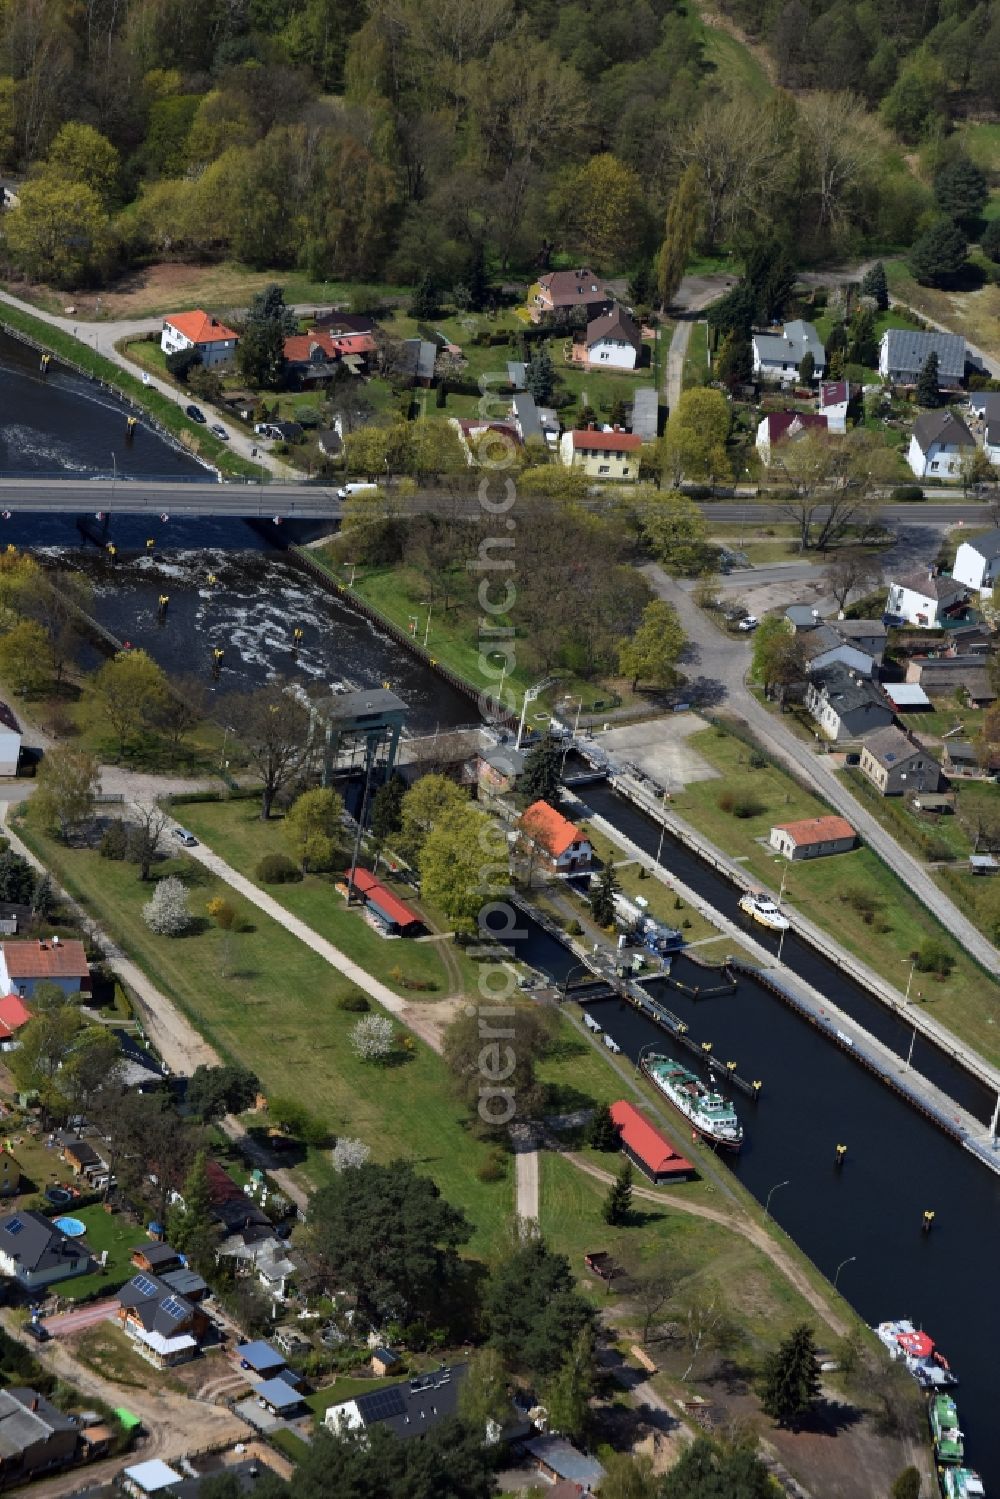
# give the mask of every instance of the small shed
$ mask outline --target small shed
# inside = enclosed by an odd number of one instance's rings
[[[236,1346],[235,1353],[241,1368],[251,1371],[256,1374],[270,1376],[275,1375],[286,1366],[286,1358],[265,1341],[258,1340]]]
[[[995,873],[1000,866],[1000,861],[992,854],[972,854],[969,859],[970,871],[976,875],[989,875]]]
[[[932,708],[932,703],[926,692],[919,684],[907,682],[902,683],[882,682],[882,688],[896,710],[900,712],[908,712]]]
[[[259,1405],[275,1416],[286,1417],[300,1411],[305,1404],[302,1394],[285,1380],[276,1376],[255,1386],[255,1394]]]
[[[605,1471],[597,1459],[582,1452],[566,1439],[551,1435],[544,1435],[528,1441],[524,1444],[527,1452],[534,1461],[541,1475],[553,1482],[568,1480],[582,1485],[585,1490],[596,1489],[605,1475]]]
[[[620,1100],[611,1105],[610,1114],[618,1130],[622,1151],[650,1180],[657,1184],[674,1180],[683,1180],[696,1175],[692,1163],[678,1153],[660,1132],[656,1129],[627,1101]]]
[[[913,797],[912,804],[914,810],[940,816],[951,814],[955,811],[955,798],[953,793],[928,793],[919,794]]]
[[[396,1351],[381,1344],[373,1350],[371,1361],[373,1373],[378,1377],[385,1377],[398,1371],[401,1364],[401,1357]]]

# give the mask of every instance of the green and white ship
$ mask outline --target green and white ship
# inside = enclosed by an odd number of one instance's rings
[[[943,1393],[933,1396],[929,1404],[929,1420],[934,1442],[935,1459],[942,1464],[961,1464],[964,1454],[963,1434],[960,1429],[956,1404],[950,1395]]]
[[[944,1499],[985,1499],[986,1491],[980,1476],[971,1469],[959,1467],[945,1467],[938,1470]]]
[[[642,1060],[643,1069],[658,1088],[701,1136],[710,1142],[738,1152],[743,1142],[743,1130],[733,1107],[712,1085],[708,1084],[670,1057],[653,1053]]]

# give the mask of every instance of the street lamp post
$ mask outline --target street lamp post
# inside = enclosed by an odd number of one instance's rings
[[[348,583],[348,588],[353,588],[355,579],[356,569],[358,564],[355,562],[344,562],[342,565],[346,568],[351,568],[350,577]]]
[[[429,603],[427,616],[423,640],[423,646],[425,650],[427,648],[429,632],[429,628],[431,620],[432,608],[432,603]]]
[[[111,502],[111,508],[113,509],[115,501],[115,496],[117,477],[117,462],[115,453],[112,449],[113,472]]]
[[[777,905],[780,911],[783,900],[789,866],[786,861],[782,860],[783,866]],[[780,965],[782,959],[783,945],[788,927],[783,927],[780,934],[777,955],[777,960]]]
[[[834,1277],[833,1288],[836,1292],[838,1284],[840,1271],[849,1263],[855,1262],[857,1257],[852,1255],[841,1262],[838,1266]]]
[[[917,960],[915,954],[908,960],[910,963],[910,968],[904,998],[904,1003],[909,1002],[910,993]]]
[[[656,856],[656,864],[660,865],[666,830],[665,815],[667,798],[669,794],[665,788],[661,803],[661,810],[663,814],[661,821],[661,827]]]
[[[536,700],[542,689],[540,684],[524,690],[522,706],[515,746],[515,751],[520,749],[523,737],[528,703]]]
[[[572,736],[571,738],[567,738],[564,748],[561,763],[561,769],[560,774],[563,775],[565,770],[565,764],[570,748],[575,742],[577,736],[582,708],[583,697],[582,696],[577,699],[577,709]]]
[[[769,1214],[769,1209],[771,1198],[774,1192],[779,1189],[790,1184],[790,1178],[773,1185],[768,1192],[764,1212],[764,1221],[767,1221]]]

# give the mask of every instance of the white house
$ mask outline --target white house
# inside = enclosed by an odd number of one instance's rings
[[[821,382],[818,397],[818,414],[826,418],[828,431],[843,435],[847,429],[847,416],[850,398],[850,384],[845,381]]]
[[[196,309],[189,312],[167,315],[164,320],[161,338],[161,349],[168,355],[190,348],[196,349],[205,369],[232,363],[238,342],[238,334],[202,309]]]
[[[0,1219],[0,1274],[15,1279],[23,1289],[34,1290],[73,1276],[88,1273],[93,1263],[87,1245],[80,1239],[74,1240],[58,1229],[52,1221],[39,1212],[29,1210],[15,1213]]]
[[[580,828],[543,800],[538,800],[526,809],[518,823],[518,830],[521,840],[533,849],[540,862],[547,865],[552,873],[565,875],[580,873],[590,868],[593,856],[592,845]]]
[[[932,629],[939,628],[944,618],[950,614],[960,613],[964,607],[968,591],[966,585],[949,576],[916,571],[890,583],[886,607],[886,612],[906,623],[922,628]]]
[[[958,548],[952,572],[953,578],[970,589],[982,593],[989,593],[1000,579],[1000,529],[996,529],[971,541],[962,543]]]
[[[961,385],[965,371],[965,339],[959,335],[934,332],[923,332],[907,329],[888,329],[882,335],[879,354],[879,372],[882,378],[896,384],[911,385],[916,383],[930,353],[935,353],[938,358],[938,381],[940,389],[956,389]]]
[[[22,736],[20,725],[12,710],[4,703],[0,701],[0,776],[16,776],[18,767]]]
[[[50,939],[26,940],[12,940],[0,942],[0,990],[30,999],[37,985],[42,982],[54,984],[67,995],[76,996],[84,989],[90,990],[90,974],[83,943],[75,939],[64,940],[54,936]]]
[[[761,380],[777,381],[784,385],[794,385],[798,380],[798,368],[806,353],[810,353],[814,361],[814,378],[822,378],[826,366],[825,349],[814,326],[799,318],[784,325],[781,333],[755,333],[752,338],[753,364],[754,375]]]
[[[633,371],[642,358],[643,347],[640,329],[630,315],[621,305],[616,303],[612,309],[589,322],[586,331],[587,362],[590,367],[603,367]]]
[[[924,412],[915,422],[907,455],[909,466],[918,478],[933,477],[952,479],[960,476],[962,458],[975,449],[975,440],[965,423],[948,409]]]
[[[331,1431],[367,1430],[377,1426],[384,1427],[400,1440],[418,1438],[438,1422],[449,1419],[457,1413],[461,1389],[468,1372],[468,1363],[440,1367],[437,1371],[398,1382],[328,1407],[324,1417],[324,1425]]]

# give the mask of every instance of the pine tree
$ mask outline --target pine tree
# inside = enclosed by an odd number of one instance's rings
[[[620,1141],[618,1129],[612,1117],[608,1103],[601,1103],[596,1107],[590,1122],[588,1137],[591,1147],[602,1152],[612,1152],[620,1149]]]
[[[862,296],[873,298],[879,311],[885,311],[889,305],[889,295],[885,270],[882,262],[878,261],[867,270],[862,280],[861,287]]]
[[[921,1487],[921,1479],[919,1470],[913,1466],[909,1466],[900,1473],[892,1485],[891,1494],[891,1499],[920,1499]]]
[[[799,380],[802,385],[810,385],[815,375],[815,359],[811,351],[807,350],[799,364],[798,371],[798,376]]]
[[[715,362],[715,377],[731,390],[736,387],[750,382],[753,377],[753,361],[752,346],[749,339],[743,331],[738,329],[732,329],[725,335]]]
[[[943,403],[939,387],[939,361],[937,353],[932,350],[928,355],[918,377],[915,390],[915,399],[919,405],[928,408],[937,408]]]
[[[623,1226],[628,1222],[632,1207],[632,1165],[627,1159],[623,1164],[616,1178],[609,1188],[602,1210],[602,1218],[609,1226]]]
[[[761,1401],[764,1411],[781,1425],[795,1426],[810,1410],[816,1402],[820,1388],[820,1377],[813,1332],[809,1325],[803,1323],[794,1328],[790,1335],[765,1361],[761,1389]]]
[[[701,197],[700,170],[693,162],[685,170],[671,198],[666,217],[664,237],[657,259],[657,284],[661,305],[665,308],[672,301],[680,285],[694,242],[697,230]]]
[[[601,870],[597,884],[592,890],[590,896],[591,912],[597,924],[603,927],[611,927],[615,917],[614,894],[620,888],[612,865],[608,862]]]
[[[536,346],[530,357],[525,370],[525,386],[537,404],[544,405],[549,403],[553,394],[555,377],[552,361],[547,342],[543,341]]]
[[[554,803],[558,797],[561,775],[561,753],[554,741],[546,739],[534,746],[526,755],[518,789],[529,804],[541,800]]]
[[[182,1189],[183,1208],[179,1205],[171,1211],[168,1223],[170,1242],[198,1268],[211,1265],[215,1230],[212,1214],[212,1195],[207,1171],[208,1155],[203,1149],[195,1158]]]
[[[432,273],[427,270],[418,283],[408,310],[411,317],[420,320],[432,319],[437,316],[439,309],[439,295],[437,283]]]
[[[480,243],[473,251],[467,264],[464,279],[468,289],[469,299],[469,307],[474,311],[481,311],[485,305],[489,295],[489,284],[483,247]]]

